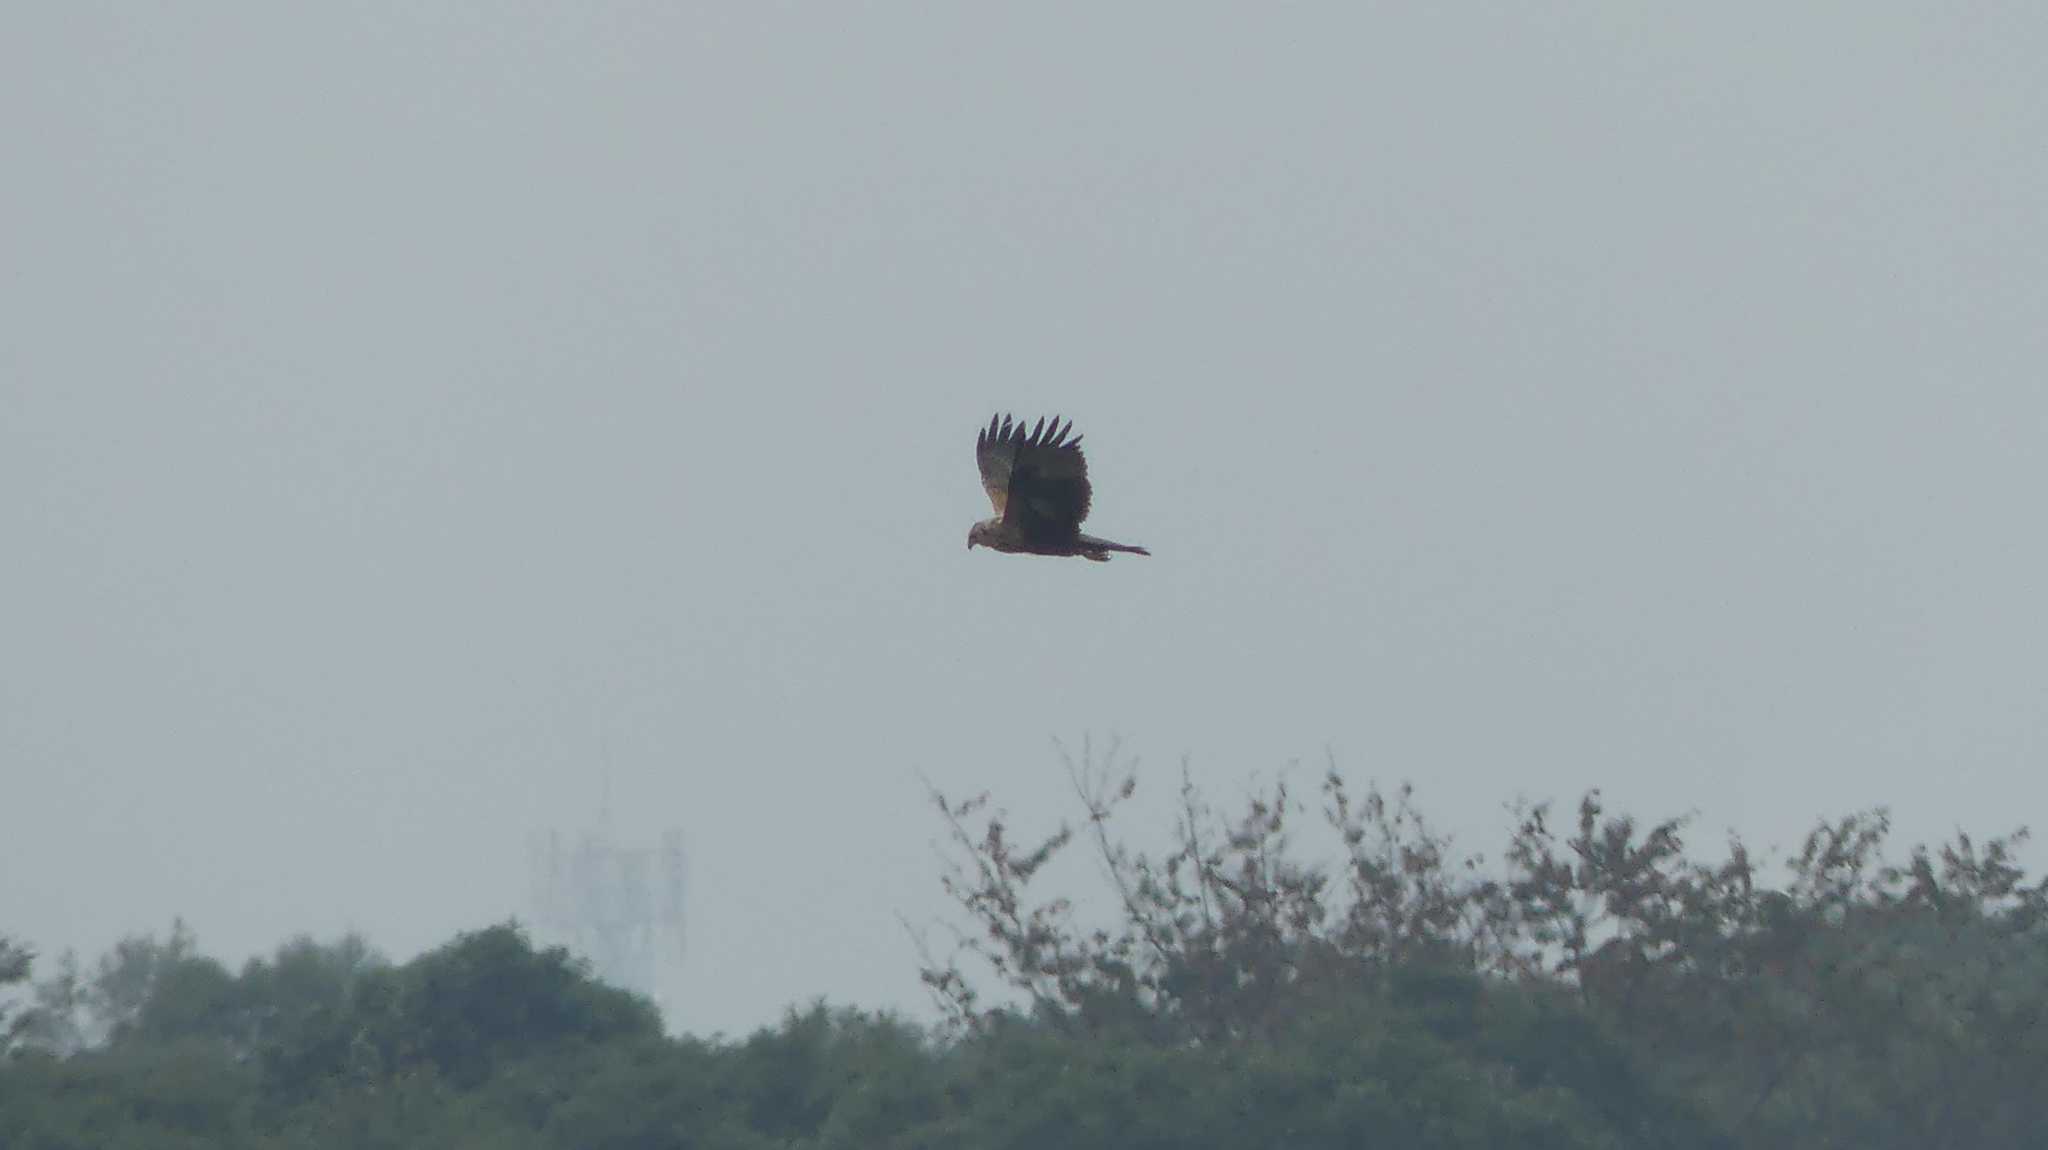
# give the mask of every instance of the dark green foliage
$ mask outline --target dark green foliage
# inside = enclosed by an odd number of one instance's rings
[[[650,1003],[597,982],[563,950],[536,948],[510,923],[466,934],[401,966],[387,964],[358,939],[295,940],[236,972],[199,953],[188,930],[126,939],[87,973],[66,955],[46,979],[31,983],[28,952],[0,942],[1,1017],[13,1054],[0,1061],[0,1147],[579,1148],[592,1150],[1009,1147],[1820,1147],[2035,1146],[2048,1122],[2048,897],[2017,870],[2014,839],[1955,843],[1887,864],[1882,812],[1819,826],[1773,885],[1737,842],[1717,861],[1687,856],[1682,819],[1642,826],[1587,797],[1562,827],[1545,806],[1522,809],[1499,868],[1456,855],[1400,795],[1354,794],[1332,772],[1318,802],[1334,865],[1315,866],[1295,841],[1303,805],[1278,787],[1226,822],[1184,787],[1171,850],[1156,858],[1124,847],[1108,828],[1135,779],[1100,786],[1076,772],[1088,823],[1021,847],[985,801],[941,804],[958,850],[947,884],[971,924],[958,957],[987,965],[981,986],[954,961],[927,960],[924,975],[953,1024],[936,1036],[893,1018],[814,1004],[739,1042],[666,1038]],[[1039,897],[1048,863],[1075,843],[1091,846],[1109,879],[1107,925],[1085,927],[1068,896]]]
[[[461,1089],[483,1083],[499,1065],[539,1049],[659,1035],[659,1016],[649,1002],[597,982],[564,949],[533,950],[517,927],[508,924],[466,934],[402,967],[365,969],[362,962],[286,949],[274,967],[258,973],[293,996],[262,1052],[269,1088],[283,1096],[306,1097],[335,1084],[379,1082],[427,1071]]]
[[[119,1147],[228,1148],[260,1144],[247,1118],[255,1100],[255,1076],[205,1043],[189,1040],[166,1042],[130,1042],[66,1059],[37,1052],[16,1056],[0,1075],[0,1145],[16,1150],[112,1150]]]
[[[532,1051],[574,1043],[650,1037],[660,1034],[660,1020],[651,1003],[590,979],[584,966],[561,948],[534,951],[516,927],[506,925],[468,934],[392,973],[386,1017],[398,1023],[377,1036],[387,1066],[403,1068],[415,1060],[425,1062],[457,1085],[470,1086],[484,1081],[497,1063]]]
[[[1163,1046],[1124,1036],[1080,1041],[1038,1028],[995,1028],[962,1046],[963,1084],[971,1099],[956,1128],[969,1146],[1222,1147],[1275,1144],[1312,1148],[1354,1146],[1364,1137],[1391,1146],[1474,1147],[1574,1147],[1628,1144],[1580,1098],[1546,1083],[1520,1083],[1511,1067],[1439,1039],[1419,1018],[1385,1001],[1364,998],[1309,1017],[1275,1040],[1217,1046]]]
[[[1549,806],[1522,808],[1501,867],[1454,855],[1400,794],[1354,796],[1334,770],[1323,779],[1321,813],[1340,853],[1334,869],[1306,864],[1293,841],[1301,805],[1283,785],[1252,799],[1241,819],[1221,821],[1184,785],[1172,846],[1157,857],[1129,850],[1106,829],[1136,780],[1085,767],[1072,772],[1088,822],[1021,845],[984,797],[960,803],[933,796],[952,830],[957,862],[944,881],[971,923],[952,959],[927,959],[923,976],[958,1031],[978,1034],[1021,1011],[1045,1029],[1100,1040],[1138,1036],[1160,1045],[1288,1046],[1309,1023],[1367,1003],[1416,1017],[1429,1032],[1522,1087],[1572,1099],[1587,1138],[1621,1137],[1625,1144],[2030,1146],[2048,1122],[2048,1095],[2026,1084],[2048,1080],[2048,885],[2025,885],[2013,851],[2025,832],[1979,845],[1966,837],[1895,867],[1881,857],[1889,823],[1880,811],[1817,827],[1774,890],[1739,841],[1711,863],[1686,856],[1684,818],[1644,827],[1586,795],[1566,831],[1554,829]],[[1033,882],[1075,842],[1092,843],[1120,916],[1106,928],[1081,927],[1068,896],[1039,897]],[[994,1008],[960,960],[983,967],[1003,997]]]
[[[28,980],[33,957],[32,952],[0,935],[0,1054],[12,1048],[25,1030],[21,1017],[12,1017],[11,989]]]

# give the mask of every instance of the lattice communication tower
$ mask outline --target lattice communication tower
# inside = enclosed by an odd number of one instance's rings
[[[665,1007],[662,976],[680,962],[683,945],[685,869],[681,832],[672,829],[663,833],[659,847],[626,847],[615,843],[605,816],[597,828],[585,831],[570,848],[558,831],[537,832],[528,842],[533,925],[545,942],[562,945],[589,961],[594,974],[608,983],[646,995]]]

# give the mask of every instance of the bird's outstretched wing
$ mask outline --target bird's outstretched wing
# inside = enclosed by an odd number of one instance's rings
[[[1030,537],[1058,538],[1074,534],[1088,513],[1091,494],[1085,459],[1079,447],[1080,436],[1072,434],[1072,420],[1062,427],[1057,416],[1049,424],[1042,418],[1031,428],[1004,415],[977,434],[976,457],[984,487],[998,516]]]

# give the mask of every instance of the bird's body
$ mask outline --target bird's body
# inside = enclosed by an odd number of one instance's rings
[[[1072,420],[1062,428],[1056,416],[1049,425],[1042,417],[1032,430],[1006,416],[995,419],[977,434],[976,458],[983,484],[997,515],[972,525],[967,547],[984,546],[1001,552],[1057,556],[1078,556],[1105,562],[1112,551],[1148,555],[1147,549],[1083,534],[1078,527],[1088,514],[1092,492],[1077,435],[1071,438]]]
[[[1058,556],[1079,556],[1098,561],[1107,561],[1110,551],[1149,555],[1149,551],[1142,547],[1118,543],[1077,532],[1065,540],[1033,540],[997,519],[991,519],[977,523],[971,532],[969,546],[985,546],[1001,552]]]

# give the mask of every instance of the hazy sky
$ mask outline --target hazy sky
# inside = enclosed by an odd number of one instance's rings
[[[644,843],[677,826],[690,846],[689,941],[673,1023],[741,1030],[804,998],[923,1009],[903,927],[942,911],[921,773],[958,792],[992,787],[1032,830],[1067,809],[1054,740],[1123,735],[1163,797],[1182,758],[1227,801],[1297,758],[1305,787],[1326,750],[1358,778],[1414,779],[1426,809],[1492,851],[1508,799],[1605,787],[1616,805],[1787,845],[1817,816],[1888,802],[1908,839],[2039,821],[2048,797],[2048,456],[2048,10],[2038,5],[1445,5],[91,4],[10,5],[0,51],[0,932],[86,953],[184,914],[206,949],[236,962],[295,933],[359,929],[398,959],[526,908],[526,836],[596,819],[607,757],[618,834]],[[1155,551],[1103,565],[966,552],[967,526],[988,512],[971,461],[973,432],[996,409],[1075,416],[1097,481],[1093,530]]]

